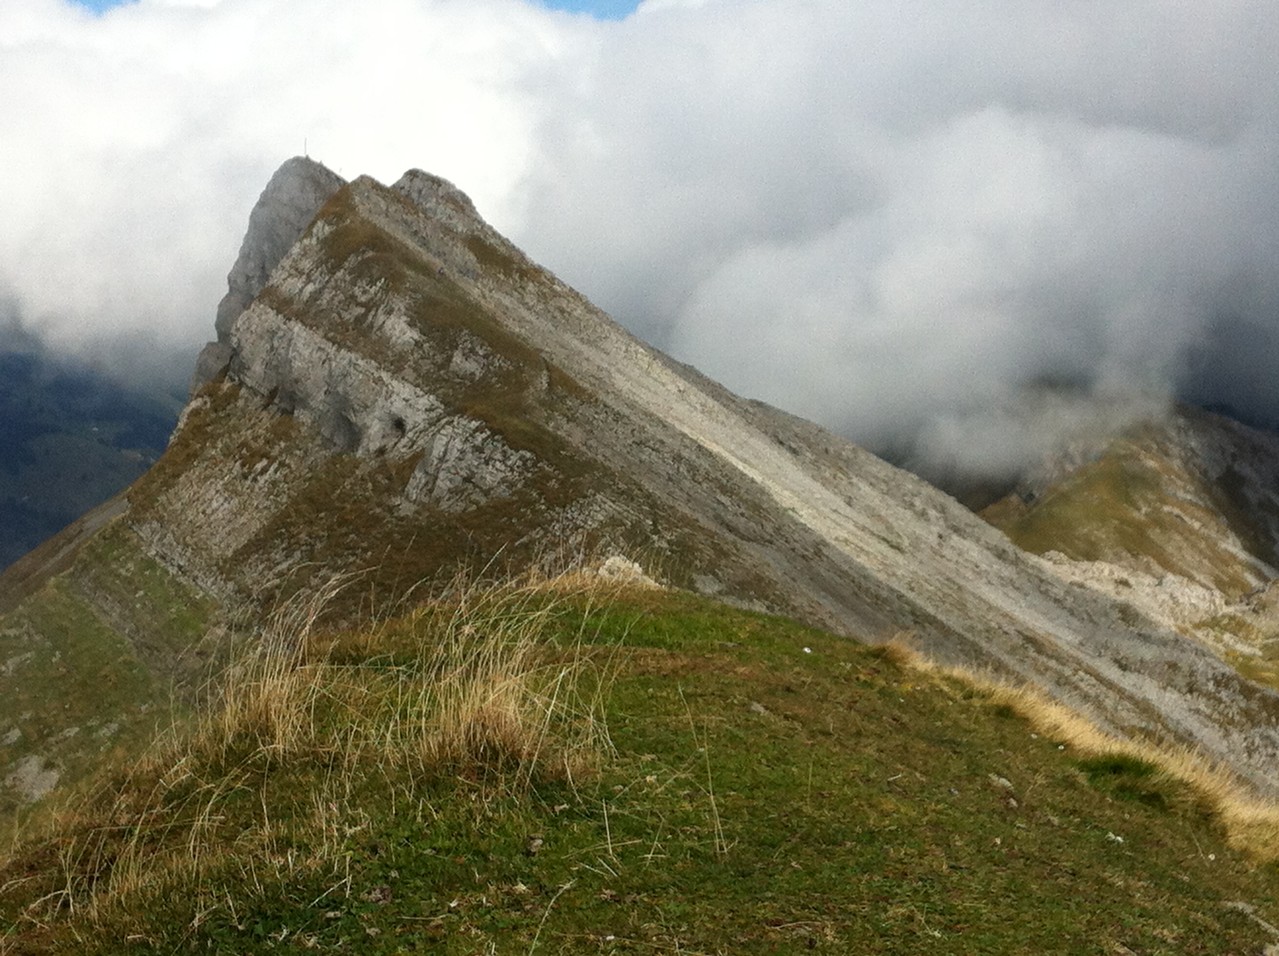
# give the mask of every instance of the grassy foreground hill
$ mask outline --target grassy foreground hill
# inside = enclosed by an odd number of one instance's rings
[[[0,863],[0,952],[722,953],[795,951],[923,953],[1261,953],[1279,945],[1279,828],[1274,811],[1246,805],[1203,773],[1192,787],[1130,745],[1112,745],[1035,699],[922,667],[901,647],[873,649],[777,618],[742,612],[678,592],[577,582],[460,589],[401,618],[335,634],[314,626],[316,606],[287,609],[264,634],[257,655],[234,669],[200,712],[139,755],[127,753],[58,810],[37,810]]]

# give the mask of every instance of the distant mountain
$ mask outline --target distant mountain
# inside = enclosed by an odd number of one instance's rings
[[[159,459],[175,423],[182,404],[178,398],[130,390],[89,369],[50,359],[35,352],[0,352],[0,568],[4,568],[92,508],[126,488]]]
[[[79,774],[113,740],[156,719],[176,682],[191,684],[235,639],[253,640],[282,600],[323,592],[336,577],[357,581],[326,609],[325,624],[387,618],[463,568],[530,568],[560,565],[579,555],[627,554],[672,584],[740,605],[774,611],[867,643],[904,640],[935,658],[1035,684],[1112,732],[1192,746],[1266,792],[1279,792],[1279,695],[1248,681],[1210,650],[1107,594],[1072,584],[939,490],[810,423],[738,396],[642,343],[487,226],[464,193],[437,177],[413,170],[389,187],[364,176],[349,183],[300,158],[282,166],[255,207],[213,342],[200,358],[199,386],[162,458],[110,507],[92,512],[12,566],[0,579],[0,774],[15,804]]]
[[[1279,590],[1272,587],[1279,574],[1279,434],[1182,404],[1136,422],[1084,452],[1046,459],[1014,492],[984,510],[983,515],[1025,550],[1049,557],[1059,573],[1106,592],[1217,649],[1248,672],[1279,686]]]

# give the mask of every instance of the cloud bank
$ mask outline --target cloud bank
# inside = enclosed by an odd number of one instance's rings
[[[1074,0],[859,0],[648,0],[627,20],[607,24],[510,0],[143,0],[96,18],[62,0],[6,0],[0,18],[0,167],[11,172],[0,196],[0,298],[16,303],[24,324],[60,350],[98,351],[118,340],[192,351],[205,339],[253,199],[281,160],[304,149],[347,177],[366,172],[388,182],[415,165],[455,180],[495,225],[646,339],[741,391],[815,419],[860,441],[910,457],[924,449],[964,470],[1002,470],[1066,416],[1017,399],[1026,384],[1057,382],[1145,410],[1152,394],[1228,404],[1258,420],[1279,421],[1279,5],[1263,0]]]

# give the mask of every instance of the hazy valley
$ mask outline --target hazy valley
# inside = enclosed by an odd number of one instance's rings
[[[34,351],[0,352],[0,446],[6,450],[0,464],[0,567],[7,566],[93,507],[122,490],[143,473],[162,454],[182,403],[176,398],[127,389],[91,370],[51,360]]]

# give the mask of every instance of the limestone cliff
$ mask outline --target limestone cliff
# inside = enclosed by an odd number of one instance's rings
[[[271,273],[310,223],[325,202],[345,181],[321,164],[304,157],[294,157],[283,164],[272,177],[250,214],[249,225],[238,256],[228,276],[228,290],[218,307],[215,322],[216,340],[205,347],[198,359],[193,384],[197,388],[224,370],[230,351],[228,341],[231,324],[265,285]]]

